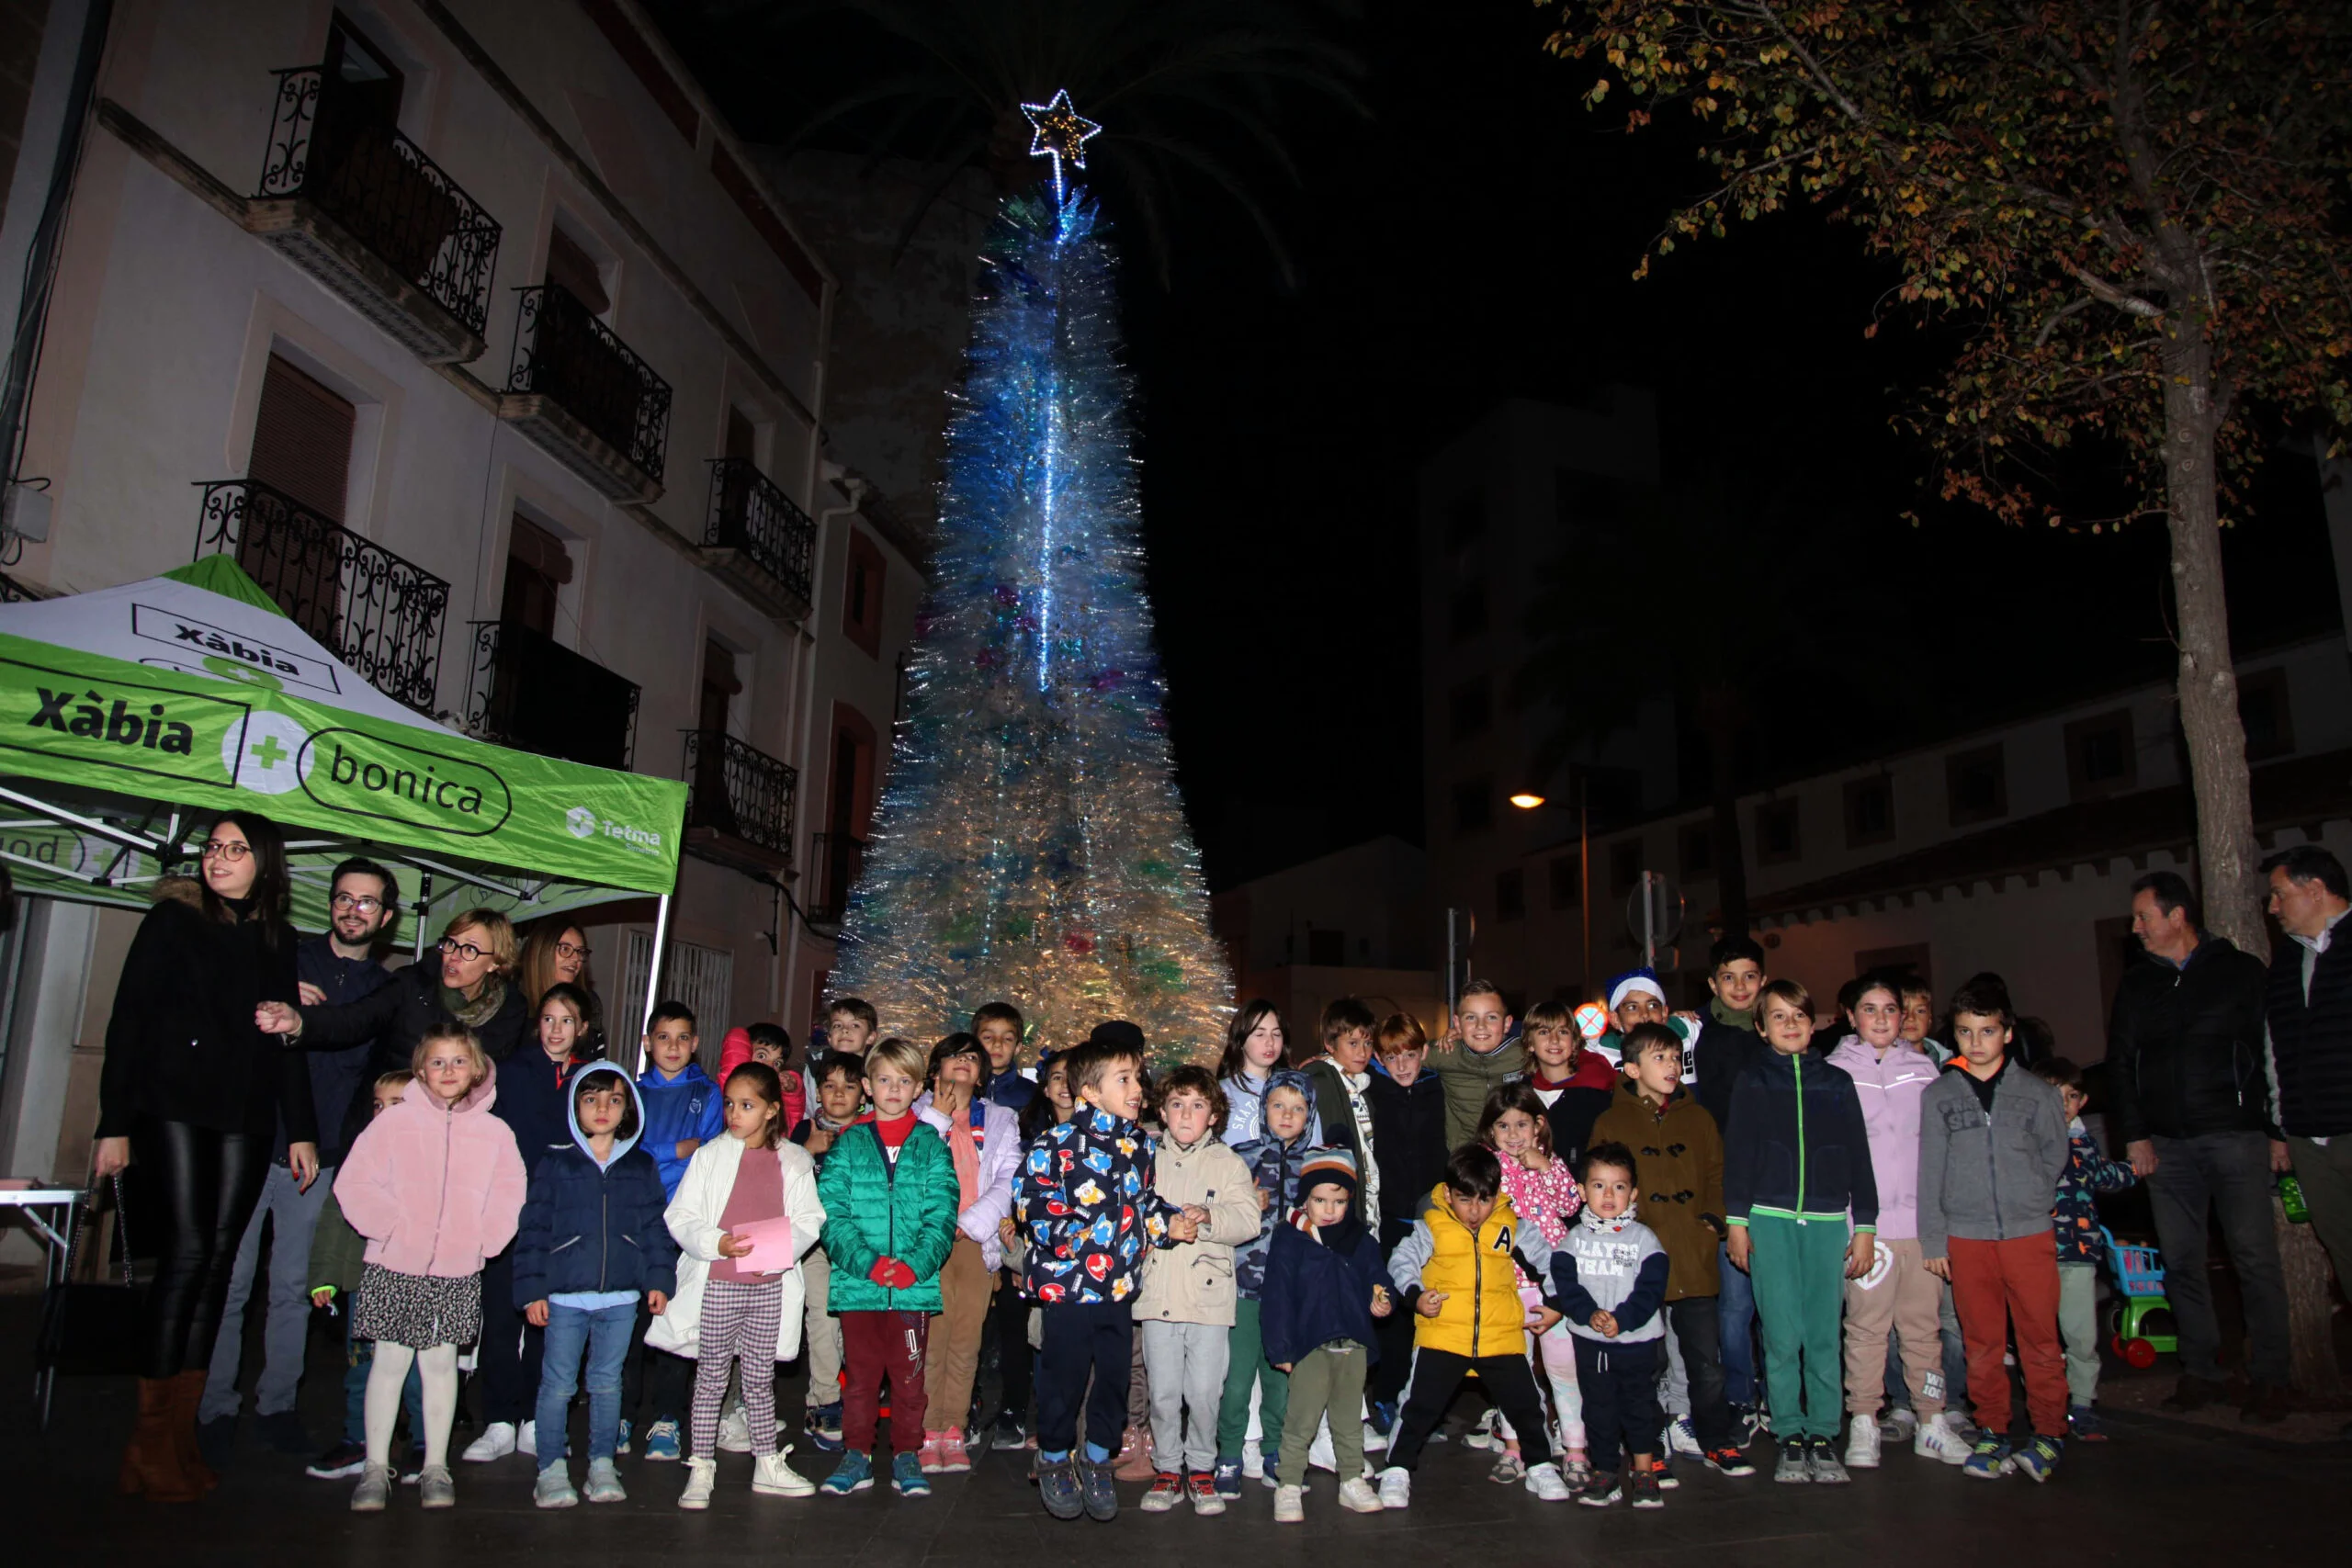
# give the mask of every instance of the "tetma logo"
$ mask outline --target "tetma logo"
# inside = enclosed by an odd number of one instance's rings
[[[573,807],[565,813],[566,829],[576,838],[586,840],[601,835],[617,840],[625,847],[640,853],[656,854],[661,852],[662,841],[660,833],[599,817],[591,809],[584,807]]]
[[[567,827],[573,837],[584,840],[594,836],[597,829],[598,822],[594,813],[587,808],[575,806],[566,813]]]

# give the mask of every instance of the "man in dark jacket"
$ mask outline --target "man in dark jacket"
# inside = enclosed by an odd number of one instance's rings
[[[2117,991],[2109,1038],[2109,1126],[2149,1190],[2178,1335],[2183,1374],[2165,1407],[2191,1411],[2222,1396],[2220,1337],[2206,1266],[2209,1213],[2216,1213],[2240,1282],[2249,1340],[2247,1420],[2280,1419],[2290,1374],[2287,1301],[2271,1215],[2273,1118],[2262,1059],[2263,967],[2260,961],[2201,930],[2196,896],[2177,873],[2156,870],[2132,884],[2132,928],[2148,956],[2126,969]]]
[[[208,1461],[216,1465],[229,1459],[241,1403],[239,1377],[245,1316],[256,1273],[265,1220],[272,1226],[271,1269],[266,1299],[263,1366],[254,1394],[258,1430],[272,1448],[286,1453],[306,1453],[311,1444],[295,1404],[311,1315],[308,1273],[311,1237],[347,1144],[346,1115],[355,1098],[365,1100],[370,1042],[304,1052],[318,1133],[318,1174],[305,1186],[289,1168],[288,1130],[280,1118],[270,1169],[236,1254],[198,1417],[198,1432]],[[358,857],[338,864],[331,880],[329,930],[297,945],[294,966],[302,1002],[357,1002],[389,981],[390,974],[372,957],[372,949],[397,915],[397,884],[389,870]]]
[[[2275,950],[2266,986],[2266,1054],[2270,1083],[2286,1146],[2274,1169],[2291,1164],[2315,1231],[2331,1256],[2339,1283],[2352,1280],[2352,941],[2346,941],[2345,917],[2352,911],[2352,886],[2339,859],[2319,845],[2307,843],[2272,855],[2261,863],[2269,880],[2268,907],[2288,938]]]

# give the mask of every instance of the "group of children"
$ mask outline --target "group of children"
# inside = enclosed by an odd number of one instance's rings
[[[1865,977],[1839,998],[1850,1033],[1822,1054],[1804,987],[1763,976],[1761,949],[1734,938],[1713,953],[1707,1014],[1672,1014],[1657,976],[1638,971],[1612,986],[1603,1031],[1555,1004],[1531,1008],[1521,1035],[1495,987],[1469,985],[1446,1041],[1345,998],[1323,1010],[1318,1054],[1300,1066],[1270,1003],[1238,1010],[1221,1062],[1152,1073],[1141,1032],[1119,1021],[1023,1069],[1019,1010],[997,1001],[930,1049],[886,1036],[870,1005],[841,998],[801,1071],[774,1025],[731,1032],[715,1080],[699,1067],[697,1021],[673,1001],[653,1010],[642,1074],[558,1055],[570,1141],[526,1151],[495,1116],[496,1072],[463,1026],[429,1031],[409,1073],[387,1075],[320,1230],[320,1300],[349,1296],[356,1411],[368,1451],[352,1507],[381,1510],[392,1495],[391,1438],[405,1397],[424,1506],[455,1500],[447,1457],[460,1348],[490,1331],[538,1336],[535,1501],[545,1508],[621,1500],[632,1403],[646,1459],[684,1459],[682,1508],[709,1506],[722,1451],[749,1452],[755,1493],[845,1495],[875,1485],[877,1426],[888,1414],[890,1486],[911,1497],[988,1446],[1027,1450],[1044,1506],[1057,1519],[1115,1517],[1118,1478],[1148,1476],[1142,1510],[1220,1513],[1262,1479],[1279,1523],[1302,1520],[1309,1466],[1334,1470],[1343,1508],[1408,1508],[1413,1472],[1468,1378],[1493,1408],[1466,1438],[1495,1452],[1492,1478],[1548,1500],[1657,1508],[1681,1453],[1735,1478],[1756,1473],[1744,1450],[1769,1425],[1779,1482],[1836,1483],[1877,1462],[1885,1430],[1973,1476],[2048,1476],[2069,1433],[2096,1438],[2088,1196],[2130,1179],[2080,1132],[2080,1075],[2054,1059],[2028,1073],[2008,1060],[2016,1017],[1998,980],[1981,976],[1951,998],[1949,1066],[1900,979]],[[775,1406],[777,1365],[806,1361],[808,1445],[840,1456],[821,1483],[792,1469]],[[511,1249],[514,1327],[481,1292],[484,1261]],[[1002,1373],[1001,1411],[984,1433],[974,1395],[989,1338]],[[1979,1434],[1961,1416],[1942,1337],[1955,1315]],[[571,1405],[586,1394],[586,1470],[576,1490],[568,1459]],[[2030,1420],[2014,1430],[2006,1361],[2013,1337]],[[1749,1337],[1761,1331],[1763,1411]]]

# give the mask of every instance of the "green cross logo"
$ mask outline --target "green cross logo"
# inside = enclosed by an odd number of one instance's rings
[[[280,761],[287,760],[290,754],[285,750],[275,735],[265,736],[262,742],[249,749],[265,771],[272,771]]]
[[[266,795],[281,795],[300,788],[311,767],[307,729],[288,716],[264,711],[254,713],[242,728],[232,725],[221,738],[221,759],[239,787]]]

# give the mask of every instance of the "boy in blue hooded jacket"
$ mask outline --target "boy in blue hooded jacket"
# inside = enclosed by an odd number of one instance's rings
[[[618,1433],[622,1369],[641,1301],[651,1314],[662,1314],[674,1287],[676,1247],[662,1219],[667,1199],[654,1160],[638,1146],[645,1117],[637,1088],[617,1066],[594,1062],[574,1074],[568,1097],[572,1145],[547,1155],[532,1173],[514,1245],[514,1290],[529,1321],[546,1332],[537,1413],[538,1472],[534,1501],[542,1508],[568,1507],[577,1503],[565,1461],[567,1415],[585,1352],[590,1423],[586,1495],[591,1503],[626,1500],[614,1463]]]
[[[725,1133],[724,1094],[696,1062],[698,1036],[695,1015],[687,1005],[671,998],[655,1006],[643,1041],[648,1064],[636,1081],[645,1112],[641,1146],[657,1167],[666,1199],[674,1196],[695,1149]],[[686,1407],[695,1366],[692,1361],[648,1347],[632,1350],[625,1377],[625,1402],[647,1416],[644,1457],[657,1461],[680,1459],[681,1417]],[[650,1325],[650,1316],[639,1314],[635,1337],[641,1342]],[[622,1451],[627,1452],[628,1435],[624,1431]]]

